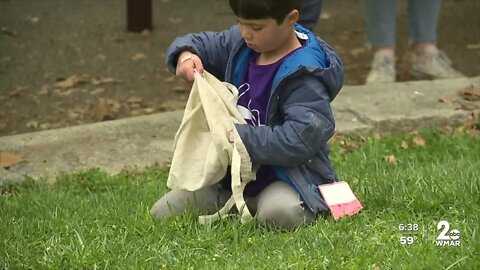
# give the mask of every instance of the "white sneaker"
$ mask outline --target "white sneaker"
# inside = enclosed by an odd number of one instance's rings
[[[425,52],[421,53],[416,52],[411,54],[411,67],[410,72],[413,77],[417,79],[438,79],[455,78],[466,77],[461,73],[452,68],[452,63],[448,57],[444,52],[439,50],[435,46],[425,48]]]
[[[395,82],[396,77],[395,66],[395,57],[393,54],[389,53],[377,52],[374,56],[371,69],[368,75],[366,80],[366,84],[377,83],[388,83]]]

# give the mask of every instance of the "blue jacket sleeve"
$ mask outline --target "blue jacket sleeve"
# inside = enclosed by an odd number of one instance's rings
[[[288,167],[292,167],[297,166],[310,158],[319,151],[320,147],[328,141],[334,134],[335,126],[333,115],[330,105],[330,98],[327,89],[321,81],[313,76],[307,76],[291,80],[280,90],[279,103],[279,107],[284,119],[280,125],[272,126],[260,126],[238,125],[236,127],[249,153],[253,164],[260,165],[270,165]]]
[[[205,69],[214,75],[220,80],[224,80],[226,65],[231,52],[233,44],[241,37],[239,33],[238,26],[233,26],[231,29],[220,32],[203,32],[190,34],[176,38],[167,50],[166,64],[169,70],[173,73],[175,73],[179,54],[184,51],[190,51],[200,57]]]

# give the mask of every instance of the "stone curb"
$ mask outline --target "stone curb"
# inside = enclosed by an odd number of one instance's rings
[[[8,179],[18,182],[30,177],[35,179],[44,177],[54,178],[66,173],[72,173],[98,167],[113,175],[124,169],[135,168],[140,169],[157,164],[164,165],[171,159],[173,152],[173,139],[182,118],[183,110],[150,115],[45,131],[0,137],[0,150],[22,155],[27,162],[17,164],[6,170],[0,170],[0,185]],[[454,125],[464,120],[473,111],[459,110],[458,102],[443,103],[438,100],[448,97],[460,99],[457,94],[457,90],[470,86],[480,87],[480,77],[447,80],[424,81],[362,86],[345,86],[332,104],[337,123],[337,133],[406,132],[418,129],[447,124]],[[480,102],[475,102],[478,106],[474,113],[479,113]]]

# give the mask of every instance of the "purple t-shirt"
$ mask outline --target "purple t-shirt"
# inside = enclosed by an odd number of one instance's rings
[[[276,62],[268,65],[261,65],[255,64],[259,54],[255,53],[250,59],[244,82],[238,87],[239,93],[239,98],[237,104],[237,108],[248,124],[254,126],[266,126],[266,119],[268,102],[270,97],[272,84],[274,77],[285,58],[295,51],[294,50]],[[246,187],[244,192],[245,196],[255,196],[268,185],[278,179],[270,166],[263,165],[257,170],[256,181],[250,182]]]

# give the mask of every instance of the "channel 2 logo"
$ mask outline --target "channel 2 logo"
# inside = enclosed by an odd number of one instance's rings
[[[441,230],[440,234],[438,235],[436,239],[435,244],[437,247],[459,247],[461,243],[460,239],[461,235],[460,231],[458,229],[454,229],[450,230],[450,225],[448,221],[443,220],[438,222],[437,226],[437,230]]]

